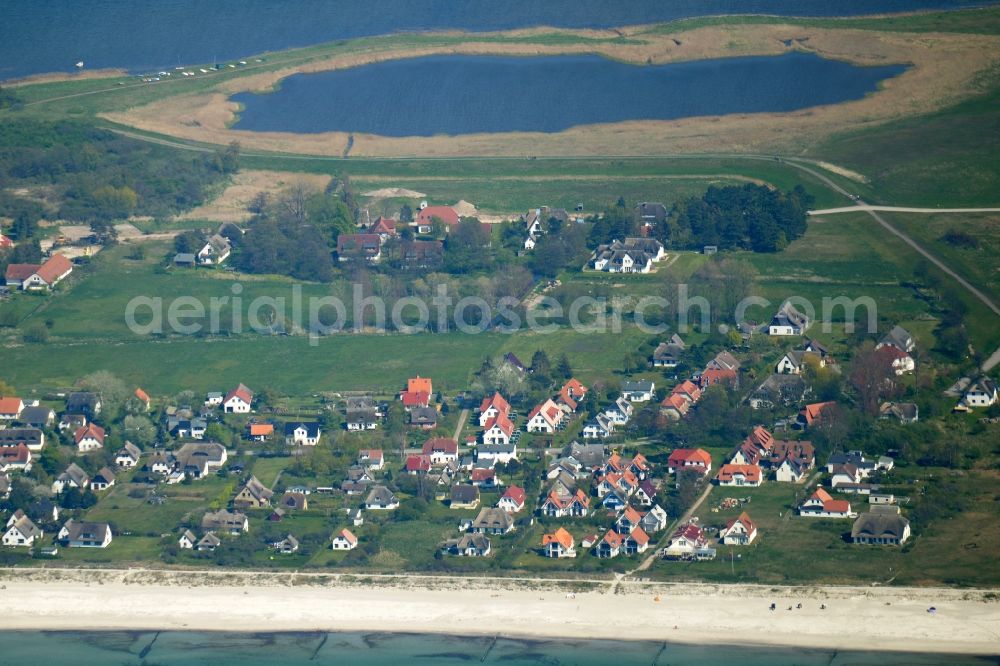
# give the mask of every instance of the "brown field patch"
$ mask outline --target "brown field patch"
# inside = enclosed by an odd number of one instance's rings
[[[975,77],[1000,62],[1000,36],[917,33],[881,33],[867,30],[825,29],[783,25],[708,26],[672,35],[625,33],[640,43],[543,44],[478,41],[474,34],[463,44],[363,51],[221,82],[214,93],[177,96],[124,112],[103,114],[115,122],[174,137],[217,144],[239,141],[245,149],[309,155],[343,155],[348,143],[348,133],[338,132],[303,135],[281,132],[254,132],[230,129],[240,107],[228,98],[236,92],[269,90],[290,74],[351,67],[385,60],[439,54],[553,55],[563,53],[594,53],[633,63],[658,63],[752,55],[772,55],[797,50],[861,65],[910,64],[910,69],[861,100],[785,113],[738,114],[689,118],[672,121],[637,121],[576,127],[556,134],[524,132],[400,138],[354,133],[351,156],[421,156],[434,157],[495,156],[658,155],[681,153],[732,153],[777,152],[797,154],[833,133],[881,124],[891,120],[933,111],[975,94]]]
[[[301,184],[312,190],[321,191],[326,187],[332,177],[325,174],[311,174],[291,172],[243,170],[234,176],[231,183],[214,199],[181,215],[176,219],[202,219],[220,222],[242,222],[250,218],[247,206],[251,199],[260,192],[266,192],[273,196],[294,185]]]

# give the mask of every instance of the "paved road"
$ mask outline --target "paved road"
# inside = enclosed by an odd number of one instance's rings
[[[924,213],[928,214],[939,213],[969,213],[1000,212],[1000,208],[934,208],[904,207],[863,204],[859,205],[826,209],[807,211],[810,216],[872,211],[887,212]]]
[[[453,439],[457,442],[459,442],[460,435],[462,430],[469,415],[470,411],[469,409],[464,409],[461,413],[458,420],[455,432]]]
[[[648,556],[638,567],[625,573],[623,577],[626,577],[638,572],[646,571],[658,557],[658,553],[661,548],[677,528],[679,526],[687,522],[701,506],[710,494],[714,486],[709,482],[701,495],[681,517],[669,526],[665,533],[657,543],[654,548],[652,554]]]

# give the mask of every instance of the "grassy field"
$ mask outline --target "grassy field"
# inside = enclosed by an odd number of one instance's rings
[[[1000,149],[1000,114],[995,113],[1000,100],[1000,70],[994,69],[979,84],[981,95],[933,114],[903,119],[887,124],[837,135],[809,151],[812,156],[859,170],[870,178],[876,201],[893,205],[912,206],[939,206],[994,207],[999,204],[1000,164],[996,157]]]
[[[804,518],[795,514],[794,509],[806,493],[800,485],[768,482],[758,488],[714,488],[698,514],[703,525],[719,527],[745,510],[758,525],[759,536],[752,545],[744,547],[718,546],[715,561],[692,563],[660,561],[651,570],[655,577],[668,580],[691,578],[719,582],[753,582],[761,584],[850,584],[969,585],[992,586],[1000,572],[996,563],[984,564],[981,554],[983,548],[994,547],[999,536],[987,517],[995,508],[992,490],[993,475],[975,474],[961,483],[974,497],[972,505],[960,518],[935,522],[925,531],[916,535],[910,545],[904,548],[855,546],[848,539],[852,521],[844,519]],[[711,512],[725,498],[747,498],[752,501],[740,507]],[[846,496],[855,512],[867,512],[869,507],[864,497]],[[915,472],[897,469],[892,476],[905,478]]]
[[[885,219],[909,235],[935,254],[960,275],[976,285],[995,300],[1000,300],[1000,214],[941,214],[937,215],[894,213],[885,213]],[[943,237],[950,231],[958,231],[968,235],[978,243],[978,247],[969,247],[948,243]]]
[[[619,196],[629,202],[654,201],[673,202],[690,197],[701,196],[709,185],[722,186],[745,183],[735,178],[715,178],[696,176],[690,178],[652,177],[569,177],[547,178],[543,176],[535,179],[463,178],[429,180],[398,178],[391,178],[391,186],[415,190],[426,194],[429,200],[451,202],[461,199],[474,203],[482,213],[517,214],[543,204],[572,211],[578,204],[583,206],[582,215],[590,215],[614,204]],[[385,185],[385,181],[368,181],[361,177],[351,181],[358,192],[374,190]]]
[[[935,318],[928,303],[917,296],[913,289],[903,285],[914,280],[914,271],[921,259],[919,255],[897,238],[884,232],[869,216],[862,214],[847,214],[810,220],[809,231],[778,255],[747,255],[760,272],[759,285],[762,295],[776,302],[791,295],[802,295],[816,305],[819,312],[824,297],[847,296],[852,299],[868,296],[877,302],[880,327],[891,322],[919,330],[926,329],[929,318]],[[993,349],[1000,345],[1000,333],[995,324],[995,316],[979,301],[944,276],[944,281],[969,308],[966,323],[972,341],[977,348]],[[937,248],[924,243],[925,247],[936,253]]]

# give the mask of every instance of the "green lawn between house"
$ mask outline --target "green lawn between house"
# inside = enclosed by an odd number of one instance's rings
[[[658,561],[650,571],[653,578],[670,580],[695,578],[715,582],[750,582],[762,584],[883,584],[993,586],[1000,572],[1000,565],[982,558],[983,549],[996,548],[1000,535],[992,526],[991,515],[995,514],[994,475],[976,471],[959,480],[963,489],[971,492],[974,498],[968,510],[951,519],[936,521],[924,533],[916,532],[910,544],[902,548],[852,545],[849,540],[852,521],[848,519],[805,518],[797,515],[794,509],[809,492],[800,485],[767,481],[758,488],[715,487],[698,514],[703,525],[721,527],[744,511],[758,524],[759,535],[753,544],[743,547],[717,545],[717,557],[714,561],[693,563]],[[899,480],[932,473],[924,468],[895,469],[889,478]],[[749,503],[733,509],[711,512],[725,498],[752,498]],[[844,495],[856,513],[868,512],[869,507],[866,496]]]

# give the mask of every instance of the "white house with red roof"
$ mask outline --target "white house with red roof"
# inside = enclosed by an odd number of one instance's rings
[[[604,559],[617,557],[623,551],[625,543],[625,537],[612,530],[608,530],[600,542],[596,545],[595,554],[598,558]]]
[[[509,513],[517,513],[524,509],[526,498],[526,494],[524,489],[516,485],[512,485],[506,490],[497,503],[497,508],[501,509]]]
[[[21,443],[14,446],[0,446],[0,472],[5,472],[13,470],[30,471],[32,463],[32,453],[25,444]]]
[[[558,394],[559,403],[566,406],[570,412],[575,412],[578,408],[579,404],[585,397],[589,389],[576,379],[571,377],[561,388]]]
[[[875,354],[879,361],[892,369],[895,375],[899,376],[904,374],[911,373],[915,370],[915,362],[912,356],[908,353],[892,345],[886,345],[875,350]]]
[[[486,422],[482,438],[483,444],[508,444],[513,436],[515,427],[513,423],[505,413],[501,413]]]
[[[400,393],[400,399],[403,403],[405,409],[409,410],[415,407],[425,408],[429,406],[433,390],[433,386],[432,379],[428,378],[418,376],[408,379],[406,389]]]
[[[17,419],[21,414],[25,407],[23,400],[18,397],[0,397],[0,420],[12,421]]]
[[[253,399],[253,394],[248,387],[241,383],[234,389],[227,394],[222,403],[224,412],[229,413],[250,413]]]
[[[686,415],[690,409],[691,403],[685,399],[682,395],[672,393],[665,398],[660,404],[660,412],[669,419],[673,421],[678,421]]]
[[[426,441],[422,447],[422,454],[433,464],[444,464],[458,460],[458,444],[454,439],[448,438],[433,438]]]
[[[333,550],[353,550],[358,544],[358,540],[356,536],[346,528],[345,528],[331,538],[331,546]]]
[[[846,500],[835,500],[824,488],[819,488],[799,506],[799,515],[804,516],[830,518],[850,518],[855,515],[852,511],[850,502]]]
[[[573,495],[563,496],[553,491],[549,494],[540,507],[540,512],[544,515],[550,517],[586,517],[589,513],[590,498],[581,490],[577,490]]]
[[[708,475],[712,468],[712,463],[710,454],[699,447],[698,449],[677,449],[672,452],[668,458],[668,473],[676,473],[685,470],[693,470],[697,471],[703,475]]]
[[[741,465],[728,463],[722,466],[719,471],[717,478],[718,485],[723,486],[755,487],[761,485],[763,478],[760,466],[754,465]]]
[[[554,558],[572,558],[576,556],[575,545],[575,541],[572,535],[563,527],[559,527],[554,533],[543,534],[542,541],[543,554],[547,557]]]
[[[91,423],[75,431],[74,440],[79,452],[85,452],[98,449],[104,447],[105,436],[105,432],[103,428],[93,423]]]
[[[59,254],[54,254],[42,264],[9,264],[5,276],[7,286],[16,287],[22,290],[29,290],[50,289],[56,284],[70,274],[73,269],[72,263],[65,257]]]
[[[746,512],[742,512],[739,517],[730,520],[724,529],[720,531],[720,541],[726,545],[748,545],[754,541],[758,535],[758,531],[756,523],[752,521]]]
[[[565,414],[561,408],[552,399],[547,399],[546,401],[535,407],[529,415],[526,426],[527,432],[554,433],[563,421]]]
[[[407,457],[404,463],[404,472],[411,475],[425,474],[429,472],[432,465],[430,457],[426,455],[418,455],[414,454]]]
[[[697,523],[691,522],[679,527],[671,536],[668,545],[663,552],[664,557],[671,559],[692,557],[699,551],[707,547],[708,540],[703,529]]]
[[[650,540],[649,536],[641,527],[637,526],[626,535],[624,541],[624,549],[626,555],[631,555],[641,553],[647,550]]]
[[[473,469],[470,475],[470,481],[473,486],[485,489],[492,489],[503,485],[503,481],[497,474],[495,468],[477,468]]]
[[[480,407],[479,422],[480,427],[485,427],[488,422],[501,414],[505,415],[509,415],[510,409],[509,403],[498,391],[491,396],[483,399]]]
[[[419,211],[412,225],[417,227],[419,233],[429,233],[433,228],[434,218],[440,219],[447,229],[458,224],[460,220],[458,213],[451,206],[426,206]]]
[[[398,224],[396,219],[379,216],[371,227],[368,232],[372,234],[378,234],[381,238],[383,242],[398,235],[397,224]]]
[[[369,449],[365,450],[360,450],[357,459],[358,464],[365,467],[370,470],[380,470],[384,468],[384,454],[382,449]]]
[[[640,524],[642,517],[642,513],[630,506],[626,506],[617,517],[614,529],[621,534],[627,534]]]

